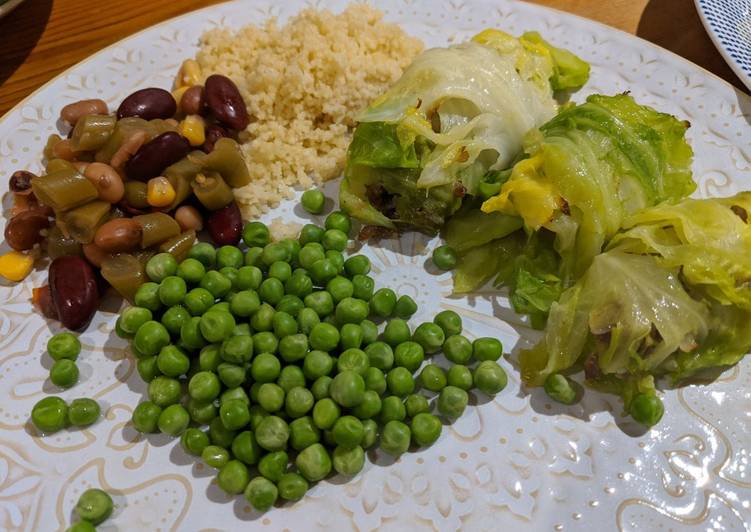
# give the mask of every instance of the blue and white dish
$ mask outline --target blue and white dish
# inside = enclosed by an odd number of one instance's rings
[[[744,83],[749,90],[751,90],[751,0],[694,0],[703,24],[715,45],[729,65]]]

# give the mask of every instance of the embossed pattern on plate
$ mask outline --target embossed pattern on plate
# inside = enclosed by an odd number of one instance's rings
[[[517,372],[509,361],[502,361],[509,374],[509,386],[492,401],[477,396],[474,406],[429,449],[405,455],[394,465],[382,454],[372,453],[364,471],[353,479],[319,483],[301,502],[258,515],[240,498],[228,498],[211,482],[213,474],[159,434],[142,438],[127,423],[144,390],[125,343],[113,334],[114,314],[101,311],[82,338],[81,382],[61,397],[92,396],[103,404],[105,417],[92,428],[40,438],[26,424],[32,405],[45,394],[58,393],[46,380],[50,362],[43,347],[58,327],[31,312],[31,288],[42,283],[47,273],[41,268],[22,284],[0,286],[0,505],[0,530],[62,530],[70,523],[72,507],[82,491],[93,484],[112,491],[118,506],[110,523],[120,530],[235,530],[251,527],[263,530],[454,530],[500,530],[515,526],[538,530],[610,530],[705,529],[746,530],[751,519],[751,472],[748,449],[751,438],[751,361],[746,360],[709,385],[664,392],[666,414],[659,426],[641,435],[621,416],[618,400],[591,392],[581,404],[565,408],[549,402],[541,391],[521,391]],[[376,2],[388,17],[432,46],[459,41],[490,25],[516,34],[537,29],[554,43],[571,49],[593,64],[592,81],[575,98],[581,100],[587,93],[631,91],[639,101],[687,119],[696,156],[694,167],[700,195],[727,195],[751,187],[750,100],[719,79],[672,54],[626,34],[586,20],[528,4],[498,0],[445,1],[385,0]],[[8,207],[7,178],[17,168],[40,170],[39,156],[46,136],[55,131],[60,107],[82,97],[101,97],[113,105],[137,87],[168,86],[181,60],[194,53],[197,37],[204,29],[223,24],[237,26],[275,16],[285,18],[310,4],[340,10],[345,2],[252,0],[219,5],[163,23],[104,50],[49,83],[0,120],[0,168],[4,205]],[[420,307],[415,324],[442,308],[458,309],[473,335],[499,335],[508,351],[533,342],[536,334],[511,312],[504,297],[489,290],[463,298],[450,297],[450,275],[425,271],[427,252],[435,242],[412,233],[397,241],[363,249],[373,260],[375,278],[415,297]],[[302,222],[305,218],[293,202],[286,202],[263,218]]]

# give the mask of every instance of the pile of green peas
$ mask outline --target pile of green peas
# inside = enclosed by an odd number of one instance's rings
[[[102,490],[97,488],[92,488],[83,492],[77,502],[75,509],[75,513],[80,519],[69,527],[65,532],[95,532],[95,527],[103,522],[111,516],[114,506],[112,499],[109,494]]]
[[[124,310],[116,323],[117,335],[130,339],[139,374],[148,384],[148,398],[133,409],[132,424],[142,433],[160,432],[180,438],[183,449],[217,470],[217,484],[229,494],[242,494],[257,511],[266,511],[279,499],[294,501],[301,499],[311,485],[335,472],[354,476],[364,467],[365,451],[379,443],[381,450],[396,457],[413,448],[429,446],[439,438],[443,425],[437,414],[450,421],[459,417],[467,406],[469,389],[495,394],[506,386],[506,373],[496,362],[502,353],[501,343],[494,338],[466,339],[459,314],[446,310],[412,330],[407,320],[418,310],[413,299],[387,288],[376,289],[369,259],[363,255],[344,256],[352,226],[348,215],[335,211],[326,218],[324,226],[304,225],[297,239],[272,240],[268,227],[256,220],[245,225],[242,235],[247,249],[198,243],[192,249],[188,258],[178,264],[170,254],[157,254],[145,265],[149,280],[134,294],[135,305]],[[424,361],[441,350],[453,365],[448,370]],[[381,333],[376,321],[386,324]]]
[[[30,419],[33,425],[42,433],[51,434],[70,426],[82,428],[90,426],[99,419],[101,412],[100,406],[95,400],[88,398],[79,398],[72,400],[69,404],[63,399],[57,396],[48,396],[38,401],[32,409]],[[79,374],[75,361],[81,352],[81,344],[77,337],[68,331],[52,336],[47,344],[47,350],[54,362],[50,370],[50,382],[62,388],[70,388],[77,382]]]

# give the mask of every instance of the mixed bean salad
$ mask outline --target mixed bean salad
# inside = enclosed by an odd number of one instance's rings
[[[148,383],[148,397],[133,410],[132,424],[141,433],[161,432],[179,438],[183,449],[217,470],[217,484],[229,494],[243,494],[256,511],[266,511],[279,499],[293,501],[301,499],[312,484],[334,474],[355,475],[364,467],[365,451],[375,446],[396,457],[411,449],[432,445],[440,436],[444,424],[460,417],[467,406],[471,389],[491,396],[506,387],[507,375],[497,362],[503,352],[501,342],[494,338],[467,339],[459,314],[447,310],[412,329],[407,321],[418,310],[414,300],[387,287],[376,288],[369,259],[363,255],[344,256],[352,228],[348,215],[336,211],[326,217],[324,228],[310,223],[302,228],[298,238],[272,241],[269,227],[258,221],[246,223],[241,233],[245,248],[201,242],[192,246],[183,261],[168,253],[155,254],[145,265],[147,280],[135,292],[132,305],[123,310],[116,324],[117,335],[130,340],[140,377]],[[69,426],[88,426],[99,417],[98,404],[88,399],[78,399],[69,404],[55,396],[42,399],[32,411],[32,423],[46,434]],[[81,345],[72,333],[62,333],[49,340],[48,351],[56,361],[52,372],[61,361],[74,368]],[[317,189],[303,199],[304,209],[320,212],[323,197]],[[71,369],[54,378],[66,386],[74,384],[78,373]],[[447,370],[430,359],[441,350],[450,364]]]

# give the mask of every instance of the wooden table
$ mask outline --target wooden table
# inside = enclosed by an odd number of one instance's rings
[[[0,116],[38,87],[65,69],[106,46],[137,31],[174,16],[213,3],[217,0],[121,0],[116,2],[83,0],[28,0],[0,22]],[[590,18],[640,36],[687,58],[744,90],[742,84],[725,63],[706,34],[691,0],[534,0],[539,3]]]

